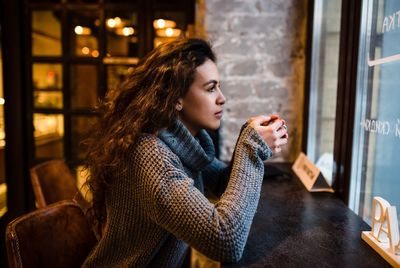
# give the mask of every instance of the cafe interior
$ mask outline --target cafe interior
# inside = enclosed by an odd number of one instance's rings
[[[281,154],[265,162],[263,186],[257,210],[241,260],[236,263],[222,263],[208,258],[193,248],[185,266],[191,267],[400,267],[399,217],[400,205],[400,90],[400,3],[395,0],[163,0],[1,0],[0,11],[0,267],[79,267],[98,240],[84,214],[91,197],[84,184],[88,174],[84,167],[86,151],[82,142],[90,132],[90,127],[101,115],[95,108],[108,90],[115,89],[145,55],[160,44],[179,38],[203,38],[209,40],[217,54],[223,92],[227,98],[221,129],[209,132],[215,144],[216,157],[226,162],[230,161],[241,125],[251,116],[259,114],[278,114],[287,121],[290,141]],[[380,239],[381,231],[387,239]],[[373,233],[380,223],[382,228]]]

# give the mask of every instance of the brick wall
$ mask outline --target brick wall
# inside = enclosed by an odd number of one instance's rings
[[[281,155],[272,161],[294,161],[301,149],[301,143],[303,116],[303,102],[305,59],[305,45],[307,0],[196,0],[196,35],[208,38],[211,42],[217,54],[222,89],[227,99],[221,130],[221,159],[230,160],[240,128],[247,118],[254,115],[275,113],[286,119],[289,128],[290,142]]]

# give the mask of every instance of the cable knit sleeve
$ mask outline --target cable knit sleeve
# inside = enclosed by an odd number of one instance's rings
[[[166,148],[158,144],[148,144],[137,152],[140,156],[135,166],[139,169],[139,190],[146,212],[151,219],[166,230],[212,259],[224,262],[236,262],[241,258],[258,202],[262,182],[264,165],[263,161],[273,154],[255,130],[247,125],[240,134],[234,154],[229,182],[224,193],[216,204],[210,203],[200,191],[194,185],[194,181],[186,174],[178,157]]]

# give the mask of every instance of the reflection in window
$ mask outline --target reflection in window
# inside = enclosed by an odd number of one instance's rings
[[[393,206],[400,207],[399,185],[400,181],[399,173],[400,153],[400,93],[399,89],[400,79],[399,75],[400,63],[400,25],[390,23],[392,16],[400,12],[400,1],[390,0],[363,1],[357,82],[357,96],[355,114],[352,169],[350,201],[350,207],[364,218],[366,222],[371,222],[372,204],[373,197],[379,196],[385,199]],[[398,216],[400,216],[400,210],[397,210]]]
[[[61,56],[61,33],[60,12],[54,11],[32,11],[32,56]]]
[[[71,51],[73,55],[83,57],[92,57],[97,58],[100,54],[98,45],[99,31],[100,21],[99,16],[97,11],[91,10],[83,10],[69,13],[70,37]]]
[[[34,104],[34,108],[63,108],[62,93],[62,64],[49,64],[37,63],[33,65],[33,82]]]
[[[73,65],[71,69],[71,108],[85,108],[89,109],[95,107],[98,97],[98,73],[97,66],[93,65]]]
[[[36,158],[62,158],[64,153],[63,145],[64,127],[64,120],[63,115],[50,115],[35,113],[33,119],[34,128],[35,150],[35,154]]]
[[[320,168],[326,179],[332,183],[333,161],[333,157],[335,126],[336,104],[338,70],[340,31],[341,0],[316,0],[314,4],[313,43],[311,74],[308,136],[307,149],[307,154],[311,160]]]
[[[139,45],[139,41],[138,14],[135,12],[124,12],[120,11],[118,12],[115,11],[107,13],[107,17],[105,21],[105,24],[107,32],[107,57],[138,57],[139,51],[138,49]]]

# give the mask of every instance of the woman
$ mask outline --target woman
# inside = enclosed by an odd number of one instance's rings
[[[93,194],[93,212],[103,229],[101,238],[84,263],[83,267],[179,267],[190,245],[212,259],[224,262],[235,262],[241,258],[259,198],[265,160],[287,143],[287,133],[284,121],[275,117],[261,116],[251,118],[243,127],[238,139],[231,164],[227,166],[215,158],[212,141],[204,129],[216,130],[220,125],[225,98],[221,92],[215,56],[208,43],[198,39],[185,39],[164,44],[158,47],[142,60],[118,90],[109,94],[103,106],[104,114],[90,145],[87,165],[91,175],[87,182]],[[224,192],[216,204],[211,204],[203,194],[205,186],[215,193]]]

